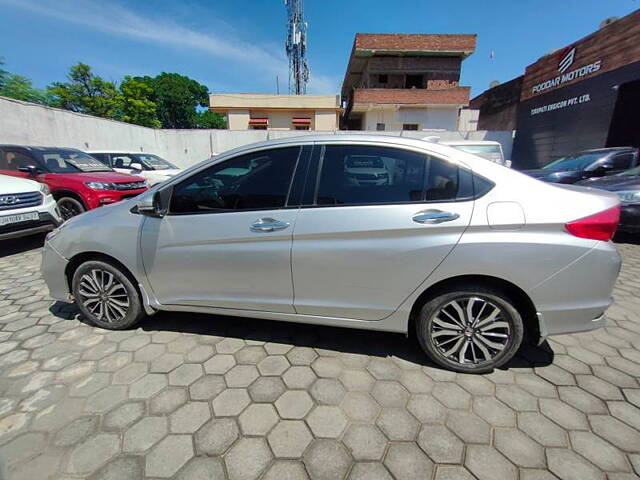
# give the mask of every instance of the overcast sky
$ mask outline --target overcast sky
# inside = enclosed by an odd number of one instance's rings
[[[155,0],[151,1],[61,0],[0,0],[0,56],[5,58],[5,69],[31,78],[39,88],[64,77],[70,66],[79,61],[90,64],[97,73],[117,82],[125,75],[154,75],[163,71],[187,75],[208,86],[212,92],[254,92],[275,93],[276,79],[279,75],[281,94],[287,90],[288,65],[284,49],[286,14],[284,0]],[[609,16],[623,16],[640,7],[639,0],[458,0],[454,2],[409,0],[380,1],[370,0],[305,0],[305,14],[308,25],[308,54],[311,73],[309,93],[338,93],[356,32],[391,33],[478,33],[477,51],[463,63],[461,84],[472,86],[472,96],[482,93],[492,80],[506,81],[524,72],[525,67],[549,51],[565,46],[597,29],[599,23]]]

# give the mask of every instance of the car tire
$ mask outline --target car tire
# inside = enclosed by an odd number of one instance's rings
[[[57,200],[57,205],[59,210],[62,217],[65,221],[86,211],[86,209],[82,202],[72,197],[62,197]]]
[[[432,361],[445,368],[464,373],[485,373],[503,365],[511,359],[519,349],[523,339],[523,321],[512,300],[500,290],[476,285],[465,285],[440,292],[424,304],[415,323],[417,338],[422,348]]]
[[[129,276],[116,267],[108,263],[96,260],[83,263],[75,270],[72,281],[72,289],[76,304],[86,319],[96,326],[112,330],[121,330],[130,328],[140,322],[145,316],[139,293]]]

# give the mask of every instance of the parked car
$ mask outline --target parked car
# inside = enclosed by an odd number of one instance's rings
[[[106,165],[118,172],[141,176],[147,180],[150,186],[160,183],[175,175],[181,171],[178,167],[157,155],[146,153],[137,152],[107,151],[88,151],[87,153],[96,158]]]
[[[622,172],[638,165],[639,161],[638,149],[631,147],[615,147],[582,151],[570,156],[560,158],[540,169],[524,170],[523,173],[543,181],[554,183],[572,184],[585,179],[602,177]]]
[[[481,157],[504,166],[510,166],[511,165],[509,161],[505,160],[504,152],[500,143],[495,141],[456,140],[458,141],[442,141],[441,143],[452,147]]]
[[[382,158],[378,156],[360,155],[351,155],[345,165],[345,169],[348,181],[357,185],[386,185],[390,183],[390,176]]]
[[[619,231],[630,233],[640,233],[640,166],[615,175],[581,181],[577,185],[605,190],[615,193],[620,199],[622,203],[620,220],[618,227]]]
[[[47,236],[41,270],[53,298],[76,302],[84,316],[95,325],[110,329],[128,328],[157,311],[191,311],[415,334],[428,356],[440,366],[463,372],[482,372],[504,364],[516,353],[525,335],[535,342],[550,335],[594,329],[603,326],[621,261],[611,239],[617,224],[621,204],[614,193],[548,184],[447,146],[415,139],[369,135],[319,135],[268,141],[229,151],[169,179],[134,199],[72,219]],[[357,184],[350,182],[347,168],[352,158],[381,157],[394,180],[393,184]],[[219,171],[255,163],[254,168],[226,183],[216,179]]]
[[[63,219],[65,220],[91,209],[117,202],[125,198],[133,197],[147,190],[146,180],[140,177],[116,172],[92,157],[78,150],[69,148],[41,147],[10,145],[0,145],[0,174],[31,179],[46,184],[57,203]]]
[[[62,220],[57,208],[55,201],[49,192],[47,185],[33,181],[4,175],[0,175],[0,240],[15,238],[46,232],[52,230],[61,224]]]

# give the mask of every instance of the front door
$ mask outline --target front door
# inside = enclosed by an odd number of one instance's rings
[[[232,158],[195,173],[174,186],[168,214],[163,218],[146,217],[142,229],[141,248],[144,267],[155,296],[163,304],[203,306],[294,313],[290,257],[293,230],[298,210],[288,199],[293,176],[302,151],[301,147],[288,147],[261,151]]]
[[[330,144],[315,150],[318,156],[311,165],[320,165],[315,194],[308,205],[303,204],[294,231],[292,264],[295,292],[295,310],[300,314],[368,320],[379,320],[389,316],[429,276],[452,249],[470,222],[473,206],[471,173],[445,161],[418,152],[388,147]]]

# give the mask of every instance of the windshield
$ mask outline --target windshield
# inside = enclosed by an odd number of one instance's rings
[[[501,149],[499,145],[451,145],[455,148],[481,157],[487,159],[494,161],[502,161],[502,154]]]
[[[619,176],[640,176],[640,166],[629,170],[627,170],[616,175]]]
[[[380,157],[368,156],[352,156],[347,159],[346,164],[347,168],[384,168],[384,163]]]
[[[147,166],[153,170],[158,170],[177,169],[177,167],[168,161],[156,155],[150,154],[137,154],[134,155],[142,164]]]
[[[46,168],[53,173],[66,173],[89,172],[104,172],[113,170],[95,158],[81,152],[66,150],[48,150],[38,152]]]
[[[583,170],[596,161],[602,158],[602,153],[596,152],[591,153],[579,154],[578,155],[565,157],[561,157],[553,162],[543,167],[543,169],[554,170],[561,170],[576,171]]]

